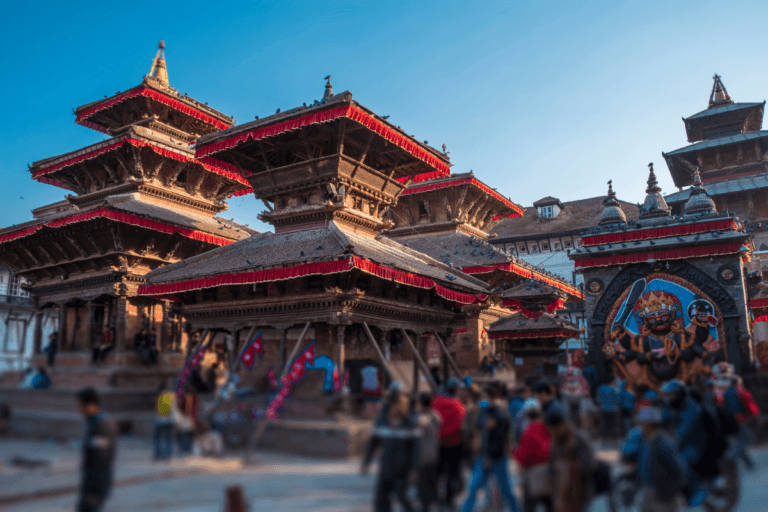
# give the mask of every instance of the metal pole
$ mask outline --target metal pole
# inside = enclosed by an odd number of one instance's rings
[[[310,326],[310,322],[308,321],[305,326],[297,342],[294,346],[292,351],[286,362],[285,366],[281,374],[279,381],[287,374],[292,361],[297,354],[301,344],[307,331]]]
[[[445,355],[446,355],[451,367],[459,378],[463,378],[464,377],[457,364],[449,352],[446,346],[439,335],[436,330],[432,329],[439,344]]]
[[[421,357],[412,341],[408,335],[404,328],[401,327],[401,331],[409,345],[418,363],[425,375],[427,381],[431,388],[433,392],[437,392],[437,388],[436,384],[432,378],[427,366]]]

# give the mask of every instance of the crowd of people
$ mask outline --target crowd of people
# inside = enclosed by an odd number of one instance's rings
[[[529,379],[524,386],[509,390],[502,382],[492,381],[483,387],[450,378],[433,397],[430,393],[409,398],[398,383],[392,383],[366,449],[361,470],[365,475],[376,452],[380,452],[379,472],[374,494],[374,509],[378,512],[391,510],[392,500],[397,500],[403,510],[473,510],[480,494],[503,501],[510,511],[584,512],[595,496],[611,490],[611,468],[594,457],[595,442],[616,441],[626,437],[621,450],[623,460],[635,465],[642,511],[675,511],[682,502],[692,507],[700,505],[709,495],[705,483],[718,474],[723,460],[742,460],[749,469],[754,465],[747,452],[751,433],[746,424],[749,417],[760,415],[754,400],[726,363],[716,368],[713,377],[689,387],[679,381],[669,381],[657,392],[642,386],[631,388],[618,379],[593,387],[574,367],[557,379]],[[516,496],[510,470],[510,458],[517,464],[522,495]],[[456,498],[466,491],[462,504]]]

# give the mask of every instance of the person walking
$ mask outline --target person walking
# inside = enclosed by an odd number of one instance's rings
[[[196,423],[198,400],[194,387],[188,384],[179,400],[178,412],[174,421],[176,429],[176,435],[180,454],[189,455],[192,453]]]
[[[107,354],[114,349],[114,336],[110,329],[105,329],[102,334],[101,340],[97,346],[93,348],[92,357],[92,363],[97,364],[95,363],[103,362]]]
[[[601,435],[604,440],[614,440],[618,437],[619,409],[619,386],[615,374],[610,383],[601,385],[598,389],[598,401],[601,411]]]
[[[365,476],[375,452],[381,447],[379,472],[374,495],[374,512],[389,512],[391,508],[391,494],[395,493],[404,512],[412,512],[413,508],[406,496],[407,486],[410,480],[415,479],[419,463],[419,439],[421,434],[414,419],[409,413],[409,405],[408,398],[397,390],[390,394],[387,403],[375,425],[365,451],[360,472]]]
[[[48,343],[43,351],[47,354],[47,363],[49,367],[54,365],[55,361],[55,357],[58,350],[58,332],[54,332],[49,335],[48,339]]]
[[[567,420],[564,411],[558,407],[552,407],[544,416],[545,423],[552,437],[553,442],[550,460],[551,469],[553,477],[553,502],[555,512],[582,512],[586,511],[592,496],[592,479],[594,459],[590,441]]]
[[[679,508],[678,502],[681,489],[685,479],[686,469],[683,461],[677,452],[675,441],[662,430],[662,413],[659,408],[652,406],[644,406],[639,411],[637,417],[639,425],[641,440],[641,446],[638,459],[638,474],[642,487],[641,512],[677,512]]]
[[[477,423],[477,427],[480,432],[481,448],[478,456],[474,463],[469,487],[466,500],[462,508],[462,512],[473,512],[478,491],[486,485],[489,476],[493,473],[502,496],[512,512],[518,512],[518,505],[512,489],[509,471],[509,463],[508,459],[511,424],[508,414],[507,406],[501,399],[498,386],[490,384],[484,390],[484,399],[480,404],[480,412]]]
[[[176,398],[173,392],[169,390],[166,384],[161,384],[158,390],[156,409],[155,425],[153,435],[154,460],[167,460],[171,458],[173,450],[173,430],[174,416],[176,413]]]
[[[440,451],[438,473],[438,489],[443,481],[446,489],[442,502],[449,508],[453,508],[455,496],[461,491],[462,484],[461,479],[461,464],[463,449],[462,425],[466,412],[464,405],[456,396],[461,385],[457,378],[450,378],[445,385],[445,394],[436,396],[432,401],[432,408],[441,417],[441,425],[439,433],[440,445]]]
[[[536,512],[538,505],[542,504],[547,512],[552,512],[552,495],[553,489],[551,471],[549,463],[552,441],[551,435],[542,420],[541,406],[536,399],[528,399],[522,408],[528,419],[529,423],[522,435],[519,444],[513,452],[513,456],[521,469],[524,495],[523,506],[525,512]]]
[[[77,506],[77,512],[98,512],[102,510],[105,502],[109,495],[113,480],[113,468],[115,459],[117,430],[115,424],[100,408],[98,393],[92,388],[87,388],[76,393],[80,411],[86,419],[86,430],[83,445],[82,476],[79,500]]]
[[[427,393],[422,393],[419,397],[418,410],[418,426],[421,432],[419,448],[419,495],[422,512],[428,512],[433,503],[437,502],[437,475],[440,449],[439,432],[441,424],[440,416],[432,408],[432,397]]]

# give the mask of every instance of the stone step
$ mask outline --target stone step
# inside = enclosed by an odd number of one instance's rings
[[[19,389],[15,387],[0,386],[0,393],[13,410],[20,409],[44,411],[59,411],[78,412],[78,405],[76,399],[76,393],[79,388],[53,388],[45,390],[27,389]],[[151,412],[155,410],[156,388],[135,389],[103,388],[99,390],[101,406],[105,411],[112,412],[130,411],[141,412]]]
[[[15,435],[26,438],[33,438],[54,439],[60,441],[83,437],[85,425],[82,415],[77,412],[68,412],[53,410],[13,409],[8,431]],[[154,427],[154,413],[117,412],[119,413],[108,413],[112,419],[118,423],[118,428],[121,433],[131,432],[136,437],[151,439]]]
[[[58,352],[55,358],[55,368],[80,368],[92,366],[92,352]],[[127,367],[131,368],[143,366],[139,354],[133,351],[123,351],[118,353],[112,352],[108,353],[103,362],[98,363],[100,367]],[[158,366],[171,368],[180,370],[183,366],[185,362],[185,357],[184,353],[178,352],[163,352],[158,354]],[[47,367],[47,355],[43,354],[37,354],[33,356],[32,366],[36,367]]]

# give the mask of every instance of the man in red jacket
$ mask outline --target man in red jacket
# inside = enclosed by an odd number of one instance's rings
[[[540,503],[544,506],[547,511],[552,511],[552,482],[548,463],[552,446],[551,434],[542,420],[541,406],[537,399],[528,399],[524,404],[522,409],[527,418],[529,423],[522,435],[519,444],[513,452],[513,456],[522,470],[524,501],[524,512],[535,511]]]
[[[462,425],[466,411],[464,406],[456,396],[461,383],[453,377],[446,384],[445,388],[446,394],[436,396],[432,401],[432,408],[442,418],[441,427],[439,432],[440,446],[439,466],[437,477],[439,483],[445,478],[446,491],[444,502],[452,510],[455,496],[461,491],[461,459],[463,451],[462,440]]]

